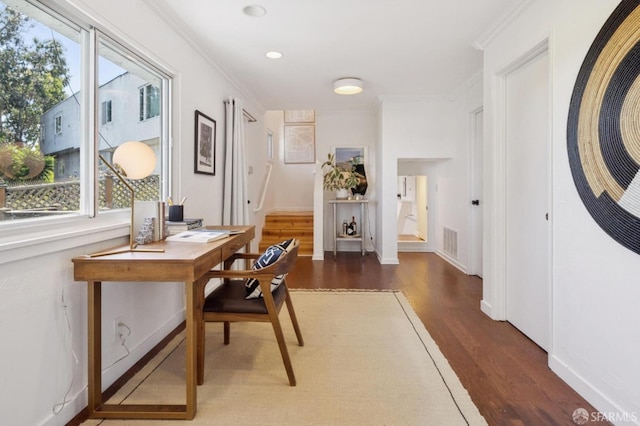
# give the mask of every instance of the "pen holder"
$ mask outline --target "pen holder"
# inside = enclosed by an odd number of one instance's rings
[[[168,220],[172,222],[182,222],[184,219],[184,206],[182,205],[171,205],[169,207]]]

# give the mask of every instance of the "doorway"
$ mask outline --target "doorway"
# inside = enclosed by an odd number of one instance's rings
[[[397,204],[397,216],[398,252],[421,251],[426,251],[428,242],[428,183],[427,176],[421,175],[403,175],[398,177]]]

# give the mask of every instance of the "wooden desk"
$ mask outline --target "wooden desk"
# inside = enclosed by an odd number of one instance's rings
[[[255,228],[251,226],[232,226],[230,227],[211,227],[215,229],[233,229],[242,233],[207,244],[160,241],[145,246],[151,248],[163,248],[165,252],[130,252],[97,257],[81,256],[72,259],[74,266],[74,280],[79,281],[86,281],[88,286],[88,409],[90,418],[194,419],[197,407],[197,371],[203,368],[203,360],[199,359],[197,347],[200,330],[206,280],[202,278],[205,273],[228,258],[243,247],[249,252],[249,245],[255,234]],[[186,299],[186,405],[124,404],[103,404],[101,372],[102,367],[101,352],[101,285],[102,281],[135,282],[145,281],[154,282],[184,282]]]

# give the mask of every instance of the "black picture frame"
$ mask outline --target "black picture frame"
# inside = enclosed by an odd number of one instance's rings
[[[216,155],[216,121],[196,109],[195,114],[195,133],[194,168],[194,172],[200,174],[215,175]]]

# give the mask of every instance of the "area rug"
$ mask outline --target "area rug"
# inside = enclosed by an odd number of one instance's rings
[[[206,358],[205,383],[198,387],[198,410],[194,421],[161,421],[162,425],[426,425],[483,425],[487,424],[404,296],[399,292],[338,292],[292,291],[292,297],[305,342],[303,348],[298,345],[285,307],[280,314],[298,385],[290,387],[270,324],[232,323],[230,346],[222,343],[222,324],[210,323],[206,325]],[[184,403],[184,335],[180,334],[160,354],[121,389],[109,402],[146,403]],[[155,424],[159,421],[125,420],[106,420],[99,423],[124,425]],[[92,419],[84,424],[99,424]]]

